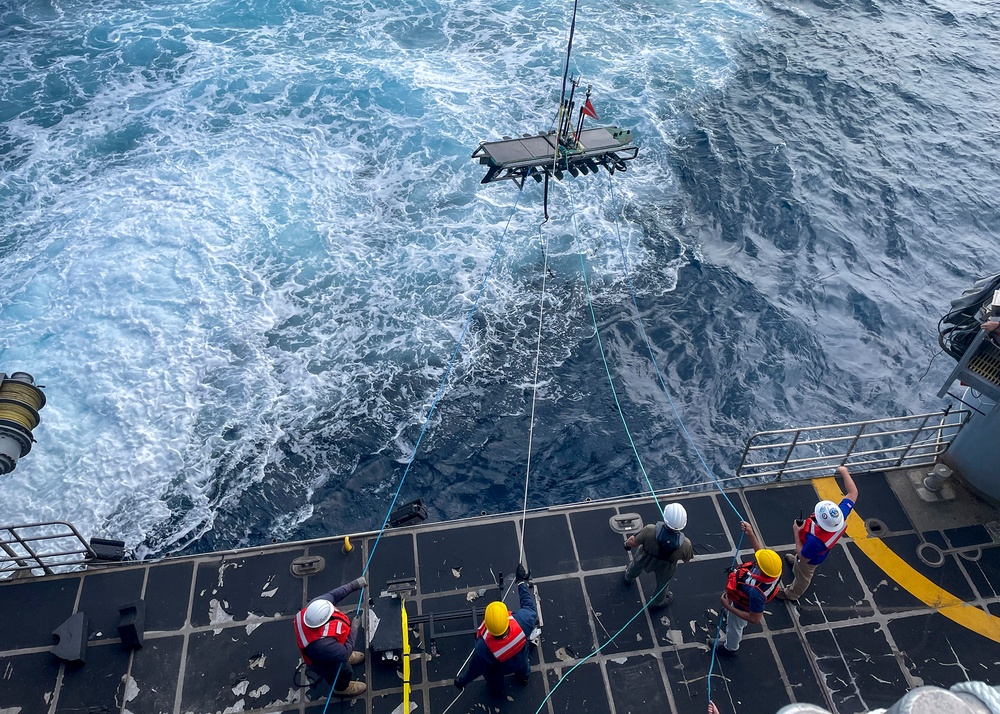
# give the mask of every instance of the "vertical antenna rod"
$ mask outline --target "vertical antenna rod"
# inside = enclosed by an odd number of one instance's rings
[[[570,57],[575,29],[575,24],[577,13],[577,9],[579,0],[574,0],[574,5],[573,14],[567,48],[566,60],[562,82],[560,101],[560,111],[562,111],[563,103],[565,99],[567,79],[568,77]]]

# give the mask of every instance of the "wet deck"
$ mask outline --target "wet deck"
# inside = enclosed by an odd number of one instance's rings
[[[308,600],[360,574],[374,537],[357,537],[354,553],[342,555],[339,541],[317,541],[0,584],[0,712],[14,714],[45,712],[197,713],[220,712],[323,712],[327,687],[295,688],[292,674],[299,662],[290,619]],[[819,570],[812,587],[797,608],[776,600],[769,605],[763,627],[749,627],[738,657],[715,662],[712,696],[723,712],[770,714],[789,702],[810,702],[844,714],[889,706],[910,688],[924,684],[946,686],[968,679],[1000,684],[1000,594],[1000,560],[995,511],[975,501],[924,509],[907,495],[906,474],[858,476],[860,519],[878,518],[885,527],[880,539],[864,537],[860,520]],[[574,671],[542,708],[547,712],[704,712],[709,664],[710,607],[716,609],[739,533],[737,519],[724,499],[715,493],[680,496],[689,513],[688,535],[696,547],[696,560],[680,567],[672,585],[675,601],[666,611],[644,612],[609,645]],[[614,513],[638,512],[647,524],[657,519],[649,500],[584,505],[529,514],[523,539],[544,626],[540,644],[531,654],[533,674],[527,688],[509,683],[507,699],[490,700],[481,679],[469,686],[450,712],[535,712],[563,673],[604,643],[638,611],[652,584],[650,575],[629,589],[621,579],[627,556],[608,521]],[[487,597],[469,603],[468,594],[490,586],[494,571],[512,572],[518,557],[519,517],[495,517],[386,531],[377,550],[368,579],[377,588],[390,578],[416,577],[419,591],[407,604],[413,614],[484,606]],[[465,637],[439,637],[432,657],[425,626],[416,627],[412,673],[414,711],[441,714],[458,693],[450,683],[473,643]],[[766,545],[782,552],[792,550],[791,520],[818,500],[814,484],[802,482],[729,492],[736,506],[753,521]],[[327,711],[388,714],[401,705],[402,682],[395,666],[368,658],[356,671],[369,685],[369,693],[355,702],[333,699]],[[64,665],[51,654],[52,631],[76,610],[88,613],[91,635],[85,665]],[[144,648],[128,653],[117,640],[118,607],[142,597],[147,605]],[[303,579],[290,574],[290,561],[306,554],[324,556],[326,569]],[[925,542],[945,550],[940,567],[927,565],[916,550]]]

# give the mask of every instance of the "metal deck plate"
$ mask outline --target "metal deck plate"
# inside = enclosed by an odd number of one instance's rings
[[[329,685],[298,689],[291,680],[298,661],[290,619],[309,599],[360,575],[376,537],[354,537],[355,550],[345,556],[339,539],[308,542],[0,584],[0,609],[10,614],[0,632],[0,709],[25,714],[56,712],[168,713],[240,711],[321,714]],[[708,642],[714,634],[727,567],[740,536],[737,519],[726,499],[714,492],[680,497],[689,512],[688,534],[697,548],[694,562],[680,566],[670,587],[676,598],[667,610],[641,610],[654,584],[648,575],[629,588],[620,578],[628,556],[608,522],[613,513],[638,512],[647,523],[655,522],[658,510],[650,501],[633,500],[571,507],[530,514],[525,527],[525,553],[534,578],[544,628],[540,645],[530,653],[533,673],[527,688],[509,682],[506,698],[491,700],[481,679],[471,684],[449,713],[534,712],[563,675],[624,627],[620,634],[558,686],[543,712],[704,711],[710,660]],[[846,714],[889,705],[919,683],[947,686],[966,678],[1000,684],[997,643],[952,621],[916,598],[872,561],[859,544],[844,537],[821,568],[798,607],[772,600],[762,626],[750,626],[737,658],[717,660],[712,671],[712,695],[723,711],[768,714],[793,701],[814,703]],[[519,516],[505,516],[387,531],[380,540],[369,573],[373,597],[392,578],[417,577],[418,593],[406,603],[412,615],[484,606],[492,595],[478,596],[500,569],[509,575],[518,559]],[[884,520],[889,530],[882,542],[929,582],[993,615],[1000,615],[1000,551],[981,522],[942,530],[916,529],[885,476],[858,476],[860,517]],[[472,646],[471,636],[439,637],[432,655],[427,625],[413,627],[412,698],[418,712],[441,713],[459,694],[450,683]],[[811,484],[796,483],[728,492],[735,507],[755,523],[766,544],[784,553],[792,550],[791,520],[819,500]],[[371,687],[358,701],[332,700],[327,713],[390,714],[400,705],[402,684],[396,665],[368,659],[355,673]],[[51,653],[51,631],[76,610],[88,613],[92,631],[85,665],[61,664]],[[117,638],[118,607],[141,596],[146,600],[145,644],[138,652],[124,651]],[[924,541],[947,550],[985,545],[977,562],[949,551],[941,568],[928,567],[915,553]],[[290,574],[289,563],[301,555],[323,555],[326,569],[303,579]],[[437,624],[440,632],[471,626],[464,621]]]

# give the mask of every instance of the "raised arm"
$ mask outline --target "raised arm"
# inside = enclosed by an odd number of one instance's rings
[[[836,472],[842,477],[846,492],[845,497],[854,502],[856,502],[858,495],[858,489],[853,479],[846,466],[839,466]]]
[[[751,524],[745,521],[741,521],[741,529],[750,541],[754,551],[760,550],[765,547],[758,538],[753,530]]]

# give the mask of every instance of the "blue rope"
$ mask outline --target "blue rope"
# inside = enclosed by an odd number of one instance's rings
[[[326,714],[327,708],[328,708],[333,695],[335,686],[341,672],[344,663],[340,663],[332,684],[331,689],[328,695],[326,703],[323,710],[322,714]]]
[[[696,454],[704,469],[741,521],[745,519],[722,488],[721,484],[707,464],[690,433],[689,433],[664,381],[642,321],[640,312],[637,303],[636,294],[629,271],[628,262],[621,235],[613,187],[613,182],[609,173],[609,187],[612,203],[612,210],[615,220],[615,229],[623,264],[624,272],[635,310],[636,320],[640,332],[653,364],[660,385],[668,399],[669,404],[676,418],[683,435]]]
[[[524,187],[518,194],[499,241],[490,262],[477,295],[462,330],[455,348],[423,424],[420,433],[411,453],[402,477],[391,502],[376,539],[363,569],[362,576],[367,573],[376,549],[387,525],[389,517],[398,498],[419,446],[438,402],[443,393],[444,387],[455,363],[463,340],[466,334],[506,236],[509,227],[517,208]],[[338,670],[323,710],[325,714],[332,698],[335,684],[343,665],[341,664]],[[358,610],[359,614],[363,606],[365,587],[361,587],[359,597]]]
[[[657,377],[685,438],[694,450],[706,472],[742,523],[745,519],[722,488],[721,484],[709,467],[686,427],[665,383],[641,319],[634,288],[628,268],[628,263],[620,231],[612,188],[612,211],[615,217],[615,228],[623,263],[626,280],[629,287],[639,329],[656,371]],[[587,277],[586,264],[580,242],[572,191],[567,184],[567,191],[570,201],[575,240],[580,260],[584,284],[599,349],[617,409],[638,464],[655,502],[661,506],[641,459],[624,415],[612,377],[601,337]],[[575,665],[563,676],[542,703],[542,707],[558,686],[581,664],[595,655],[611,642],[649,606],[645,605],[608,641]],[[721,613],[712,647],[710,667],[707,680],[708,696],[711,701],[711,679],[716,658],[716,651],[721,633],[722,615]],[[742,533],[732,560],[735,566],[743,538]],[[654,595],[654,600],[667,584]],[[541,705],[536,713],[541,712]]]
[[[372,547],[365,565],[362,575],[368,572],[370,564],[386,527],[390,515],[399,496],[420,444],[426,432],[432,415],[443,393],[445,385],[452,370],[463,341],[485,289],[492,270],[504,241],[511,222],[517,209],[520,198],[523,194],[523,186],[518,194],[488,267],[477,295],[470,310],[450,360],[438,388],[414,446],[375,542]],[[359,598],[359,609],[363,605],[365,588],[363,586]]]
[[[716,652],[721,633],[723,618],[727,617],[726,610],[720,614],[716,633],[713,642],[711,653],[710,666],[706,680],[707,686],[707,696],[709,701],[711,701],[711,688],[713,671],[716,660]],[[739,550],[743,540],[743,534],[741,530],[740,539],[736,546],[732,563],[732,567],[736,566],[738,559]],[[728,613],[728,617],[734,617],[733,613]]]

